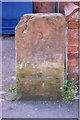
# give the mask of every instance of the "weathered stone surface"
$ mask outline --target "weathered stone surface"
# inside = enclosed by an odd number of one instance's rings
[[[53,13],[47,14],[43,14],[39,13],[41,14],[34,14],[24,15],[21,19],[19,23],[16,27],[16,50],[17,70],[18,90],[21,94],[22,96],[27,98],[31,96],[36,97],[51,98],[55,98],[59,97],[61,90],[62,86],[63,88],[64,78],[64,49],[65,31],[65,23],[64,16],[61,14],[51,14]]]

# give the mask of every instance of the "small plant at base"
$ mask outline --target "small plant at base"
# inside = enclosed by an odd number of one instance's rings
[[[77,91],[78,89],[77,85],[75,81],[68,81],[66,80],[64,84],[64,91],[62,93],[62,100],[66,103],[71,103],[74,99],[75,95],[74,91]]]
[[[11,101],[15,101],[17,98],[17,91],[16,87],[12,88],[9,88],[9,92],[11,93],[10,98]]]

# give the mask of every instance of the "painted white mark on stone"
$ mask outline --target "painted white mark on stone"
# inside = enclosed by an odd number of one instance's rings
[[[46,86],[44,85],[46,84],[42,83],[42,87]]]
[[[22,69],[23,67],[22,63],[21,65],[20,63],[19,69]]]
[[[27,60],[27,64],[30,64],[29,60],[28,62]]]

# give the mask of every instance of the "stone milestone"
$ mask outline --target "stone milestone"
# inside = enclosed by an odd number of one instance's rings
[[[31,99],[35,98],[53,99],[60,98],[60,94],[63,87],[64,81],[64,54],[65,46],[64,48],[65,38],[65,20],[63,14],[53,13],[45,14],[40,13],[36,14],[24,14],[20,21],[16,27],[16,36],[15,34],[16,42],[16,70],[17,80],[18,94],[20,94],[22,98],[27,98],[25,99],[31,98]]]

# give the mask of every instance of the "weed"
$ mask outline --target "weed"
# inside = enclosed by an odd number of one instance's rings
[[[11,102],[12,101],[15,101],[17,98],[17,91],[16,87],[12,88],[14,87],[10,88],[9,89],[10,94],[11,92],[10,97]]]
[[[75,81],[67,81],[67,79],[64,83],[64,91],[62,93],[62,100],[66,103],[71,103],[74,99],[75,95],[74,91],[77,91],[78,89],[77,85]]]

